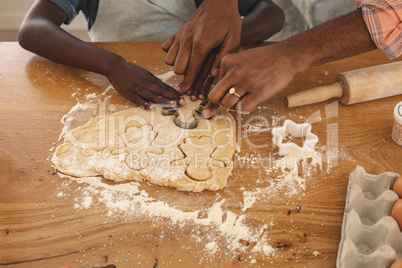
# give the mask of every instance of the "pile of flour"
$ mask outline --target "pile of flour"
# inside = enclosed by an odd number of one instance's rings
[[[186,225],[203,226],[207,226],[211,233],[207,234],[209,243],[204,245],[204,251],[210,254],[217,253],[218,241],[224,240],[227,245],[227,249],[235,255],[239,252],[245,252],[247,247],[241,241],[243,240],[249,243],[256,243],[251,252],[269,256],[273,254],[274,250],[269,244],[266,237],[261,237],[261,233],[270,226],[266,224],[258,228],[251,228],[245,222],[247,215],[245,214],[239,215],[224,208],[227,200],[221,197],[217,194],[216,199],[208,209],[204,210],[197,210],[189,212],[183,211],[175,207],[169,205],[167,202],[150,197],[146,191],[140,189],[142,183],[134,182],[116,185],[109,185],[101,181],[101,178],[73,178],[69,177],[70,181],[74,181],[82,185],[80,189],[81,193],[79,197],[75,199],[74,209],[83,210],[96,207],[106,207],[108,211],[108,217],[105,222],[113,220],[117,217],[121,217],[127,220],[135,214],[137,218],[146,216],[152,219],[160,217],[169,219],[174,228],[184,227]],[[202,237],[194,233],[192,236],[195,242],[201,242],[205,237],[205,233]],[[61,186],[60,191],[57,195],[60,197],[64,196],[64,192],[68,187]]]

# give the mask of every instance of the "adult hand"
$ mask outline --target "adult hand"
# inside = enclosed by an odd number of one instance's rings
[[[107,76],[109,80],[116,90],[124,97],[139,106],[147,110],[153,109],[152,105],[149,102],[173,105],[184,105],[184,101],[176,90],[164,83],[152,74],[146,70],[123,59],[121,63],[111,68],[110,72]]]
[[[210,117],[215,113],[220,104],[228,108],[244,111],[250,111],[258,104],[268,99],[286,87],[297,73],[303,72],[307,68],[335,60],[345,58],[372,50],[376,47],[367,29],[361,10],[357,10],[349,14],[328,22],[276,44],[260,48],[247,50],[241,53],[228,55],[222,60],[218,83],[211,91],[208,97],[211,103],[204,108],[203,117]],[[234,86],[240,98],[227,92]]]
[[[203,111],[203,116],[208,118],[212,116],[221,105],[230,109],[235,109],[239,111],[250,111],[260,103],[265,101],[284,89],[296,75],[297,71],[292,63],[292,58],[287,51],[283,51],[279,43],[278,44],[247,50],[239,53],[226,55],[222,60],[218,83],[211,91],[208,97],[210,102]],[[239,96],[228,92],[232,87]]]
[[[216,56],[219,52],[219,48],[214,48],[209,54],[206,59],[201,68],[196,78],[190,91],[186,91],[191,95],[190,99],[194,101],[198,99],[197,98],[201,99],[205,99],[209,92],[211,86],[215,79],[216,78],[212,76],[211,71],[212,66],[215,60]]]
[[[173,36],[166,41],[162,46],[163,50],[167,52],[165,62],[169,65],[173,65],[175,73],[184,75],[182,83],[178,86],[177,90],[181,93],[188,91],[193,84],[203,64],[211,50],[220,46],[220,50],[215,59],[212,65],[212,74],[216,77],[219,73],[220,63],[223,57],[229,53],[236,51],[240,45],[241,29],[241,19],[236,0],[205,0],[200,6],[188,22]]]

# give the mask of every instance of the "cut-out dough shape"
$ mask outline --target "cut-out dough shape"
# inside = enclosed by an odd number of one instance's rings
[[[225,163],[217,159],[211,157],[216,147],[211,144],[211,138],[207,137],[196,138],[192,137],[186,139],[179,147],[182,151],[185,154],[186,158],[179,160],[173,162],[172,165],[187,165],[186,174],[191,178],[195,180],[201,181],[205,181],[209,179],[213,176],[214,169],[221,168],[225,168]]]
[[[141,170],[145,168],[152,163],[155,156],[152,155],[163,155],[164,150],[158,147],[153,146],[153,142],[157,135],[153,130],[152,126],[146,125],[140,128],[134,127],[127,128],[126,132],[121,135],[121,137],[126,147],[112,151],[111,153],[115,155],[124,154],[125,156],[125,162],[128,167],[135,170]]]
[[[174,123],[179,127],[185,129],[193,129],[197,127],[199,118],[199,111],[191,109],[171,107],[163,107],[162,110],[162,114],[165,116],[174,116]]]
[[[60,172],[77,177],[83,177],[100,176],[117,182],[129,180],[144,180],[157,185],[174,187],[179,190],[188,191],[218,190],[224,188],[227,184],[227,180],[233,168],[232,158],[235,150],[236,125],[234,119],[226,109],[220,108],[213,118],[207,120],[201,119],[195,129],[183,129],[176,126],[173,121],[173,116],[162,116],[162,107],[155,107],[154,111],[146,111],[141,108],[133,108],[100,117],[94,118],[84,125],[72,130],[65,138],[64,143],[56,148],[51,160],[55,166]],[[187,104],[180,109],[185,109],[184,113],[188,114],[199,108],[199,102],[193,102],[185,95]],[[200,159],[206,162],[206,168],[198,168],[194,155],[201,152],[196,143],[201,143],[204,155]]]

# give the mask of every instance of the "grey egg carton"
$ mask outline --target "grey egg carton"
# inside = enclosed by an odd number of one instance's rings
[[[355,170],[350,174],[341,234],[341,238],[337,258],[337,268],[384,268],[388,267],[396,260],[402,257],[402,233],[395,219],[391,217],[392,206],[399,200],[398,196],[392,189],[393,185],[399,175],[391,172],[387,172],[376,175],[367,174],[362,167],[357,166]]]

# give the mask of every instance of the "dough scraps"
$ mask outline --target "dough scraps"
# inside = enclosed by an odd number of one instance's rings
[[[211,119],[207,120],[200,118],[196,128],[189,130],[180,128],[175,125],[173,116],[162,116],[162,107],[156,105],[154,111],[146,111],[138,107],[125,110],[92,119],[84,125],[74,129],[65,136],[64,143],[57,147],[51,159],[53,163],[60,172],[76,177],[85,177],[102,176],[107,179],[117,182],[132,180],[145,180],[156,185],[173,187],[179,190],[199,192],[205,190],[218,190],[224,188],[227,184],[227,180],[233,168],[233,162],[232,158],[236,147],[235,139],[236,135],[236,127],[234,118],[227,110],[221,107]],[[187,104],[179,110],[184,114],[192,114],[194,110],[198,109],[200,101],[192,102],[187,98]]]

